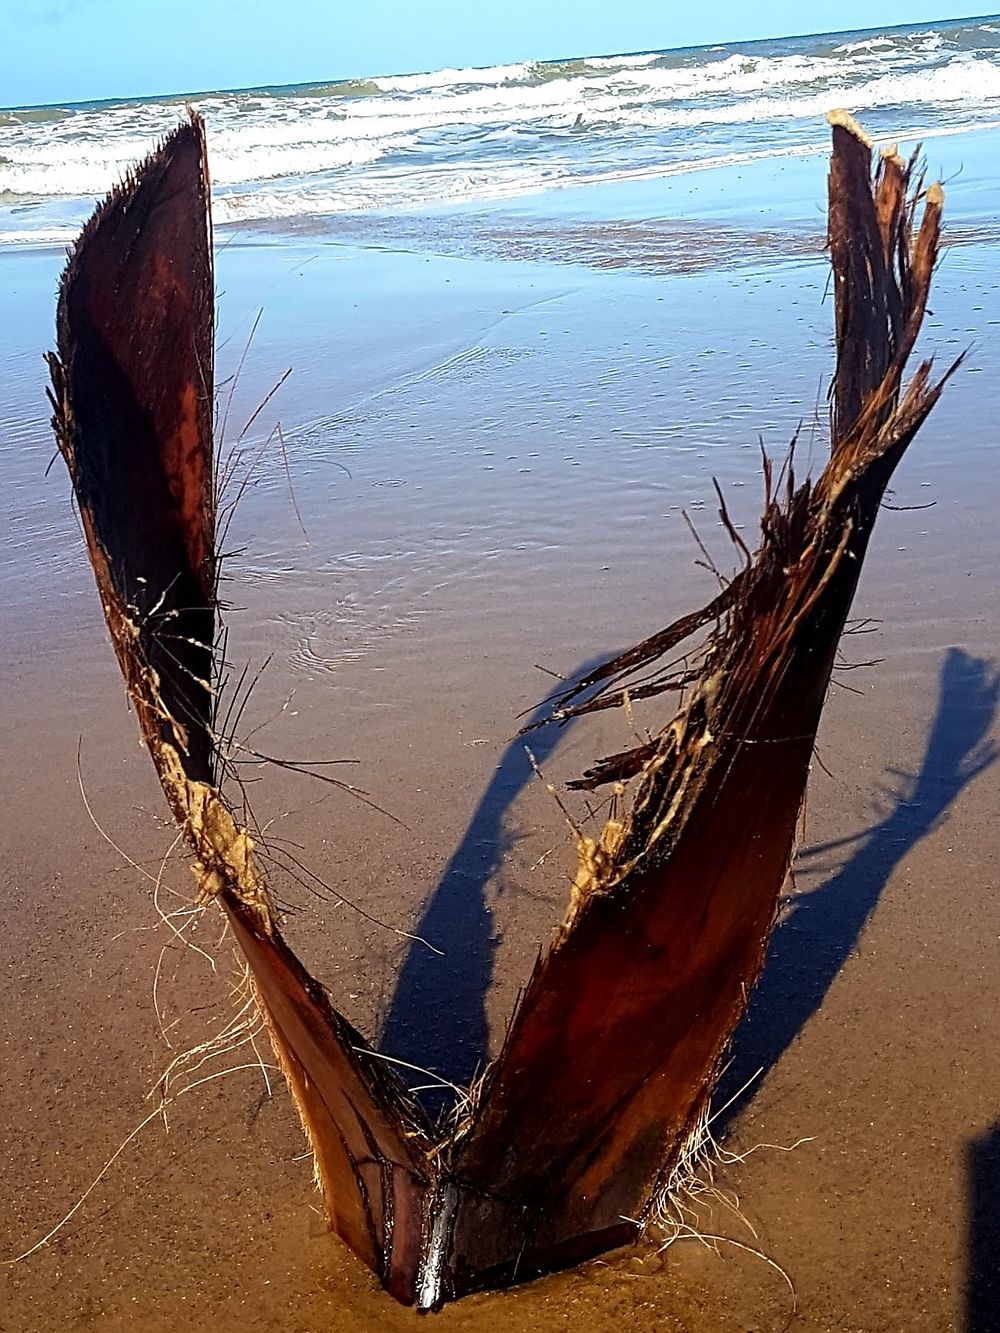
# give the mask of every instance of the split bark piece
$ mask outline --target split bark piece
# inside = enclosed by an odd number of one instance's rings
[[[77,243],[62,280],[57,317],[58,355],[50,358],[56,439],[68,466],[113,644],[146,742],[172,810],[193,851],[200,898],[217,898],[246,957],[276,1055],[291,1088],[315,1157],[316,1171],[332,1226],[401,1300],[412,1300],[429,1129],[393,1078],[363,1054],[368,1048],[282,941],[248,830],[240,826],[219,789],[214,728],[216,596],[215,505],[212,437],[214,293],[204,124],[192,116],[100,206]]]
[[[250,964],[258,999],[309,1140],[331,1225],[397,1299],[430,1308],[477,1288],[513,1282],[599,1252],[638,1235],[658,1191],[705,1113],[723,1056],[764,959],[790,857],[823,699],[879,504],[895,466],[942,390],[924,361],[904,391],[901,379],[922,321],[938,245],[942,196],[936,184],[926,191],[896,154],[882,155],[873,178],[871,146],[848,116],[833,119],[829,233],[835,287],[837,367],[831,394],[831,459],[819,479],[795,487],[791,457],[782,486],[765,460],[766,502],[758,547],[716,600],[609,662],[556,701],[554,720],[623,702],[637,670],[647,671],[631,698],[685,688],[688,702],[651,743],[601,761],[580,783],[638,780],[630,810],[580,845],[580,864],[567,918],[521,996],[500,1055],[478,1087],[470,1115],[454,1132],[435,1131],[283,942],[247,829],[240,826],[220,790],[213,723],[216,553],[212,447],[212,268],[204,130],[194,116],[97,209],[68,264],[59,298],[58,355],[51,358],[56,435],[71,476],[109,628],[143,734],[175,817],[195,853],[200,895],[218,899]],[[647,668],[709,625],[695,669]]]
[[[905,196],[912,171],[894,154],[882,155],[873,181],[870,143],[848,116],[835,115],[830,180],[829,234],[836,306],[837,366],[832,395],[832,452],[822,476],[795,489],[790,459],[783,496],[777,496],[769,467],[760,545],[719,598],[590,674],[556,703],[557,720],[621,699],[633,674],[677,647],[703,624],[714,621],[687,704],[651,744],[605,760],[583,779],[588,787],[640,773],[630,813],[608,821],[599,840],[584,839],[571,908],[554,946],[537,967],[482,1092],[480,1116],[457,1156],[456,1170],[469,1188],[455,1213],[455,1270],[547,1266],[563,1246],[578,1254],[588,1235],[595,1249],[622,1235],[624,1218],[640,1224],[655,1193],[704,1114],[725,1051],[763,962],[791,855],[821,708],[879,505],[893,470],[941,391],[924,361],[901,398],[901,377],[923,317],[938,245],[942,197],[939,185],[926,190],[921,230],[912,236],[913,205]],[[500,1229],[488,1226],[487,1192],[518,1201],[521,1216]],[[674,686],[679,673],[667,672],[644,686],[648,694]],[[601,690],[597,700],[573,704],[588,685]]]

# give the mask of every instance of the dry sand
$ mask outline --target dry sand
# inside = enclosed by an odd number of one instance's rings
[[[230,530],[231,658],[256,664],[273,655],[240,725],[275,755],[358,759],[345,773],[399,820],[279,770],[246,770],[256,814],[330,885],[397,928],[421,931],[446,951],[443,960],[274,872],[293,942],[348,1015],[391,1053],[460,1079],[494,1046],[534,955],[562,914],[574,858],[569,832],[510,736],[552,683],[536,666],[563,673],[665,623],[709,590],[679,511],[688,508],[721,563],[731,561],[710,501],[714,474],[749,534],[760,502],[758,432],[776,455],[802,419],[801,463],[821,461],[823,434],[809,425],[832,361],[821,259],[686,274],[368,251],[310,241],[222,251],[220,379],[233,370],[257,306],[266,312],[237,389],[228,438],[287,365],[295,369],[266,420],[281,419],[308,545],[297,523],[279,451],[265,453]],[[512,1292],[472,1297],[432,1318],[444,1330],[861,1330],[984,1330],[999,1326],[1000,922],[995,751],[998,728],[996,535],[1000,250],[970,243],[948,252],[924,345],[945,357],[974,340],[975,351],[902,465],[893,504],[925,507],[882,514],[855,611],[881,623],[843,645],[847,662],[883,662],[839,673],[824,718],[794,899],[735,1049],[729,1092],[763,1071],[720,1125],[734,1154],[769,1144],[719,1172],[756,1234],[720,1205],[699,1224],[756,1249],[646,1246]],[[60,467],[42,479],[50,455],[40,354],[49,343],[58,255],[0,255],[0,349],[6,374],[1,418],[3,929],[0,951],[0,1258],[25,1250],[63,1216],[152,1104],[143,1098],[171,1057],[158,1028],[152,981],[174,1046],[202,1039],[227,999],[235,967],[210,913],[194,935],[218,961],[172,948],[152,909],[152,883],[174,837],[113,663]],[[0,1273],[2,1333],[76,1329],[405,1330],[414,1323],[322,1229],[301,1136],[285,1089],[247,1068],[191,1092],[125,1152],[52,1245]],[[535,740],[547,775],[562,780],[623,739],[624,719],[608,717]],[[145,875],[106,842],[86,812],[77,779],[78,745],[87,798],[103,828]],[[171,859],[164,883],[187,894],[189,871]]]

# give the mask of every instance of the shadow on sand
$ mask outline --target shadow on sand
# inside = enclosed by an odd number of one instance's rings
[[[968,1267],[966,1311],[966,1333],[1000,1333],[1000,1121],[989,1132],[969,1143],[967,1150],[968,1192]]]
[[[775,930],[764,973],[733,1041],[732,1062],[715,1097],[718,1106],[734,1099],[721,1118],[721,1131],[759,1087],[758,1071],[770,1071],[814,1015],[855,946],[895,868],[923,837],[935,830],[961,791],[997,759],[997,749],[989,735],[1000,701],[1000,674],[992,662],[952,647],[942,662],[936,711],[929,730],[923,761],[916,775],[889,769],[896,784],[889,813],[878,823],[853,837],[810,848],[799,857],[799,865],[854,847],[848,858],[816,889],[793,898],[787,919]]]
[[[545,764],[567,729],[550,725],[534,733],[529,741],[516,736],[507,746],[461,840],[432,893],[415,931],[444,952],[443,958],[432,954],[421,944],[411,945],[402,965],[395,991],[382,1028],[378,1049],[387,1055],[429,1071],[464,1088],[488,1060],[489,1032],[485,1000],[492,980],[497,942],[487,892],[517,836],[507,826],[507,812],[522,790],[536,779],[525,748],[528,743],[540,766]],[[428,1092],[411,1073],[403,1081],[423,1087],[422,1101],[432,1113],[451,1103],[451,1095]],[[529,719],[528,725],[548,715],[551,706],[542,702]],[[572,678],[583,676],[605,659],[601,658],[583,664]]]
[[[732,1100],[718,1127],[720,1134],[759,1087],[758,1071],[772,1069],[818,1009],[858,940],[894,870],[920,840],[936,828],[962,790],[996,760],[997,750],[989,735],[1000,701],[1000,675],[992,662],[952,648],[942,662],[937,707],[929,731],[923,762],[915,775],[890,769],[896,785],[890,811],[880,822],[852,837],[808,849],[798,859],[805,864],[852,848],[846,860],[818,888],[793,899],[788,917],[775,932],[764,974],[733,1042],[733,1060],[716,1095],[717,1105]],[[415,930],[445,951],[442,958],[415,944],[408,949],[382,1030],[380,1049],[394,1059],[405,1061],[464,1087],[488,1060],[489,1036],[485,999],[491,983],[497,944],[486,888],[499,871],[515,835],[506,827],[507,810],[534,776],[522,739],[511,740]],[[553,725],[533,734],[532,749],[541,764],[550,756],[563,732]],[[452,1099],[424,1092],[424,1101],[433,1112]],[[532,720],[548,712],[542,704]]]

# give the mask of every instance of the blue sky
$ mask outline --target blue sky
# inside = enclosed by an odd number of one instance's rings
[[[742,0],[706,0],[695,4],[666,0],[381,0],[155,0],[0,0],[0,105],[8,106],[325,80],[343,77],[661,48],[801,33],[901,24],[983,13],[982,4],[940,10],[949,0],[759,0],[753,7]]]

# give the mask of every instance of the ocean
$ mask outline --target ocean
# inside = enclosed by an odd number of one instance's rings
[[[678,176],[712,167],[808,155],[826,148],[824,112],[839,105],[855,112],[878,138],[925,139],[1000,127],[1000,16],[872,31],[368,78],[306,85],[0,111],[0,246],[49,245],[69,242],[98,198],[173,125],[189,103],[208,121],[216,226],[243,230],[321,228],[326,220],[484,204],[570,187],[634,179]]]

